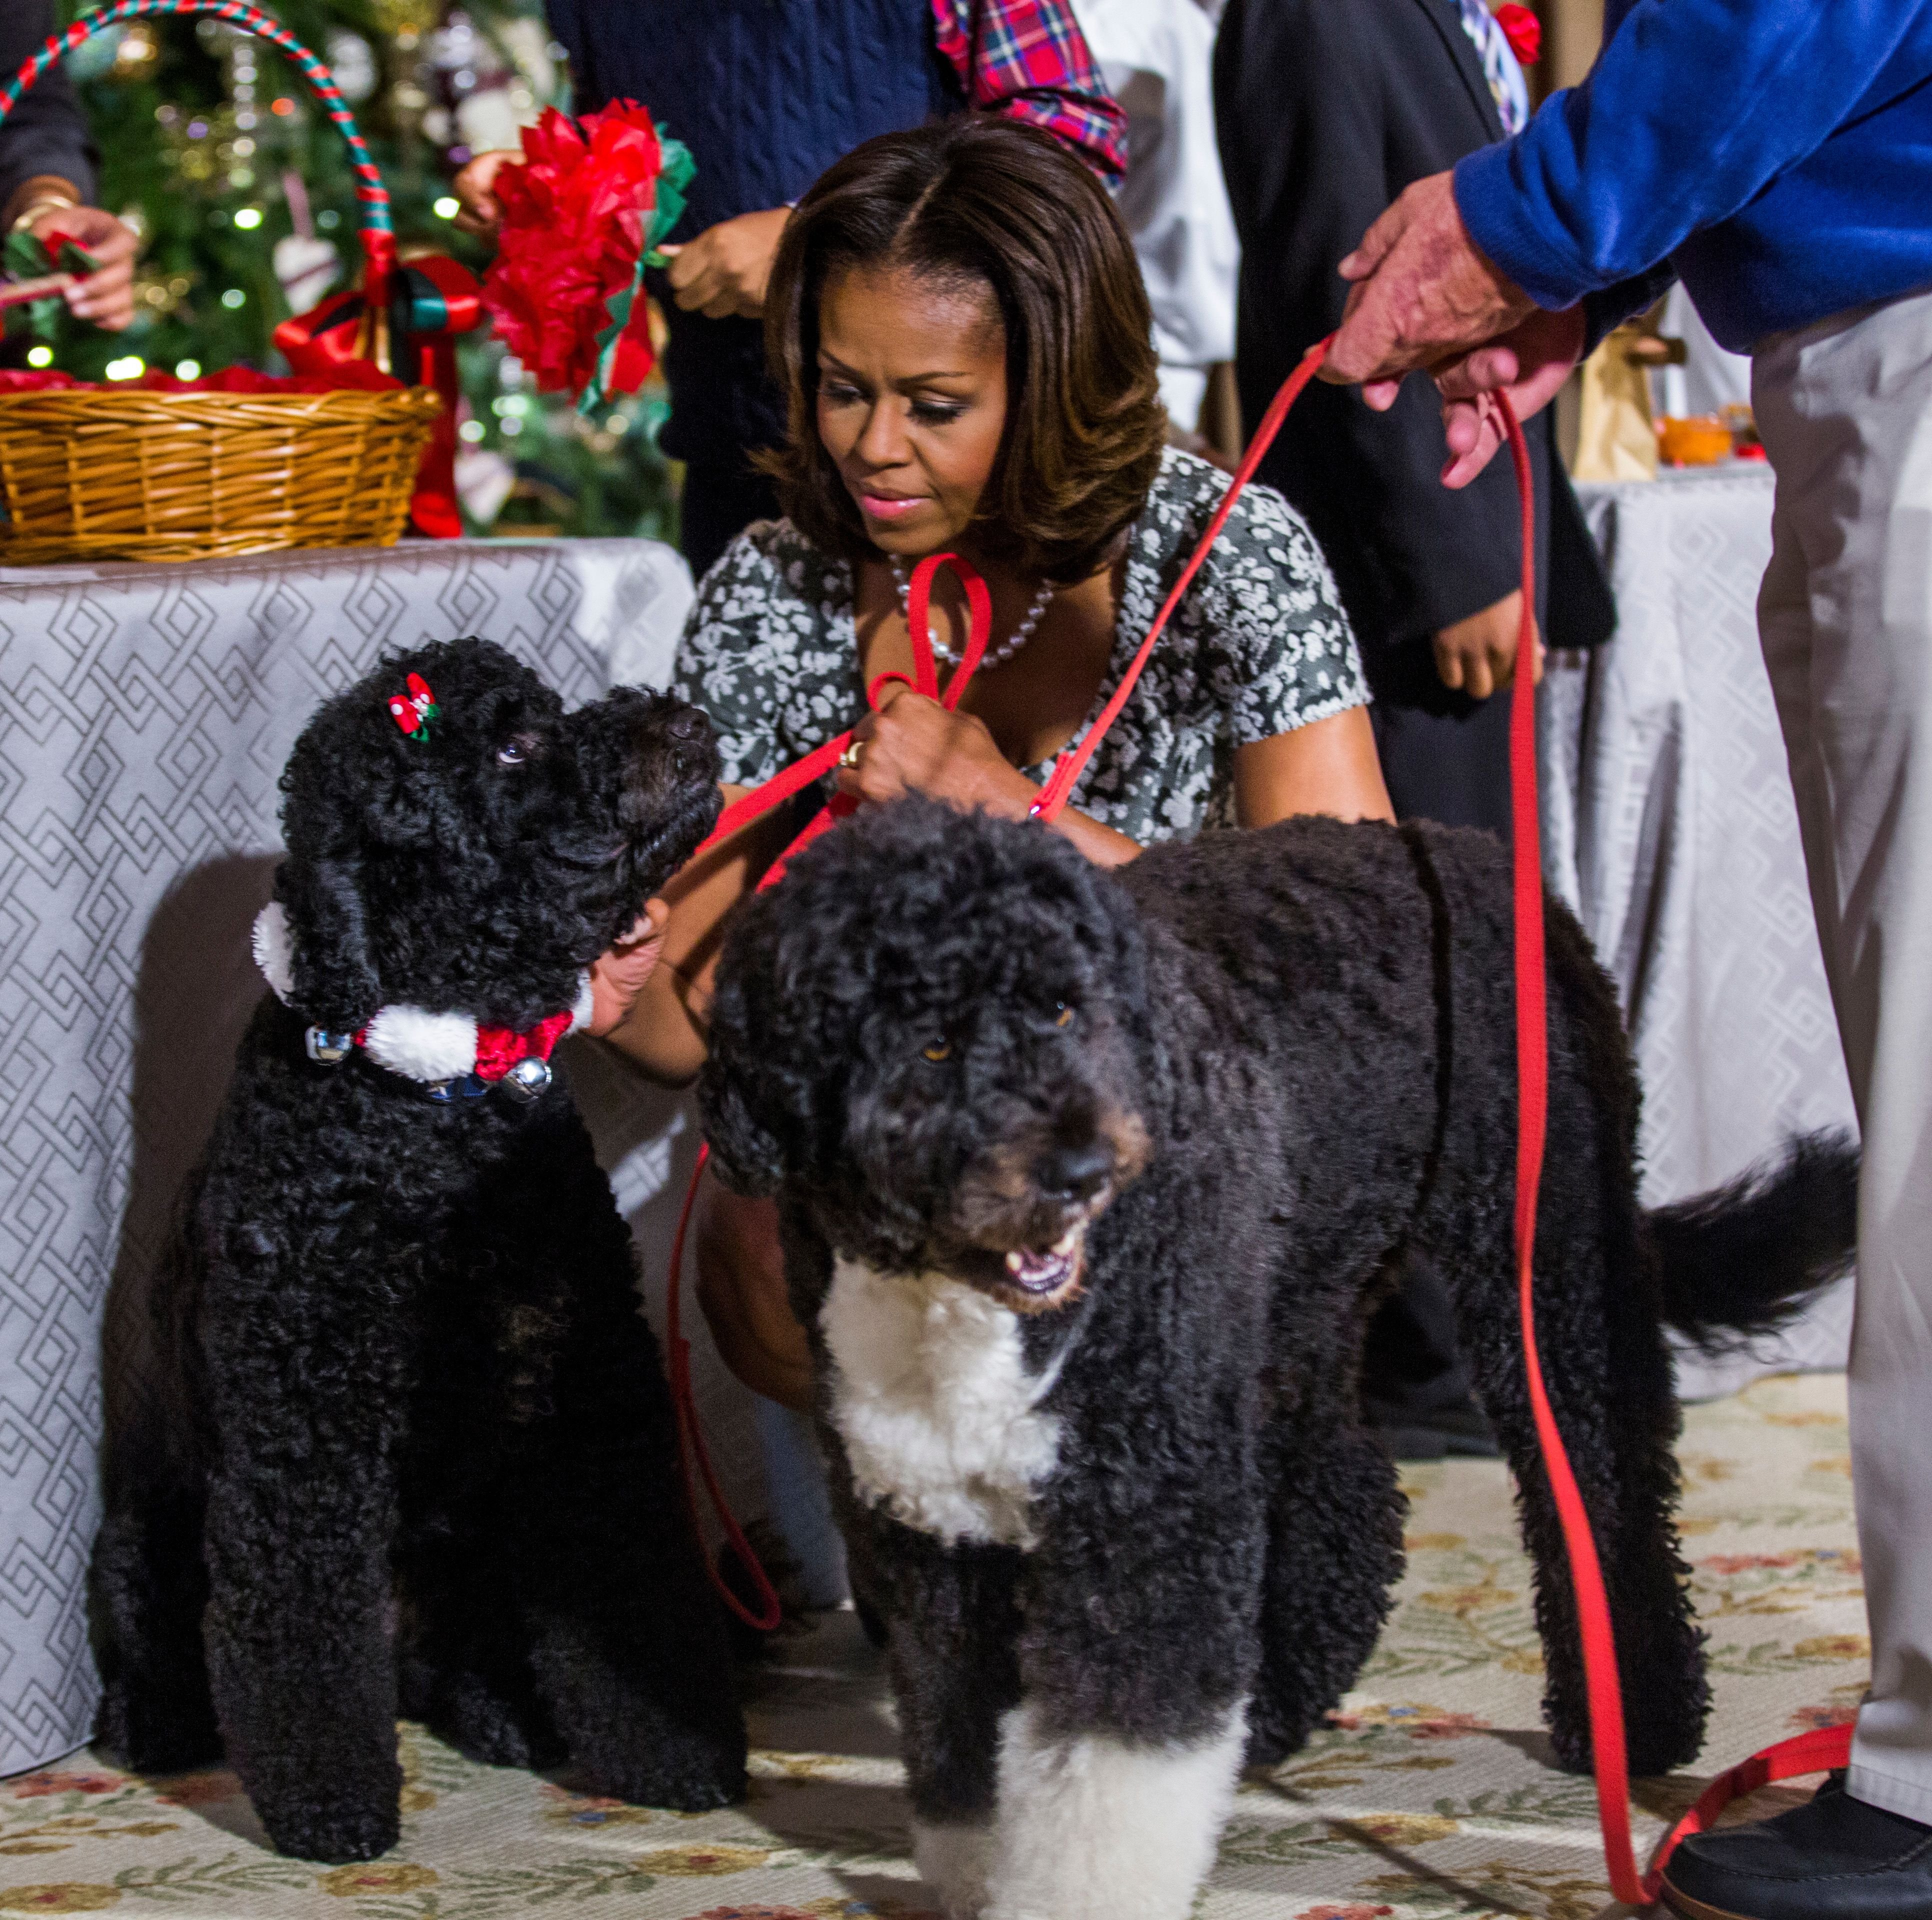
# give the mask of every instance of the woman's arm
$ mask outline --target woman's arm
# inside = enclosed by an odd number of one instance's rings
[[[1234,755],[1234,796],[1238,824],[1244,828],[1260,827],[1298,814],[1324,814],[1348,820],[1368,819],[1393,821],[1395,817],[1384,783],[1366,706],[1358,706],[1302,727],[1238,747]]]
[[[707,1017],[729,910],[754,887],[796,828],[790,808],[781,808],[747,826],[728,841],[687,863],[664,888],[661,898],[670,910],[658,962],[624,1020],[607,1036],[659,1084],[682,1087],[694,1078],[706,1058]],[[728,805],[748,790],[728,784],[721,789]]]

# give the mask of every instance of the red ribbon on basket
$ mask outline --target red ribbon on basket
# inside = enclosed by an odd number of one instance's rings
[[[432,386],[444,403],[422,460],[410,509],[411,522],[419,532],[435,538],[458,537],[463,532],[453,472],[459,392],[455,354],[456,338],[478,326],[483,317],[480,284],[470,270],[446,256],[428,254],[394,263],[386,270],[387,304],[380,310],[364,287],[340,292],[277,327],[274,340],[296,374],[326,375],[362,361],[374,366],[386,353],[389,372],[406,384]]]

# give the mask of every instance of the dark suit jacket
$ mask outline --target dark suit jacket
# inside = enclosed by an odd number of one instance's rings
[[[1454,0],[1231,0],[1220,30],[1214,72],[1220,150],[1243,250],[1237,364],[1244,412],[1250,429],[1306,347],[1339,326],[1347,291],[1336,266],[1406,185],[1503,136],[1496,109]],[[1433,673],[1396,672],[1394,653],[1505,596],[1520,578],[1519,513],[1509,460],[1498,458],[1469,489],[1451,494],[1438,478],[1447,454],[1435,388],[1420,376],[1410,378],[1389,414],[1372,413],[1353,388],[1311,386],[1260,471],[1305,515],[1328,556],[1379,695],[1402,699],[1396,680],[1424,688]],[[1526,430],[1538,484],[1539,566],[1546,639],[1554,646],[1592,646],[1607,635],[1615,616],[1601,568],[1555,448],[1549,409]]]
[[[39,174],[59,176],[89,198],[95,190],[98,158],[70,82],[58,64],[41,78],[0,124],[0,208],[26,180]],[[0,0],[0,74],[9,80],[56,30],[53,0]]]

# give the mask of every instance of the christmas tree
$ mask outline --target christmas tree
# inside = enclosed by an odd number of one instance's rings
[[[148,366],[192,374],[238,363],[278,371],[272,331],[357,271],[356,203],[346,148],[292,64],[266,43],[211,19],[146,17],[97,35],[67,60],[103,155],[100,202],[136,228],[143,241],[134,327],[111,336],[59,317],[53,340],[35,356],[84,379],[134,377]],[[568,78],[534,0],[266,0],[265,8],[330,64],[388,187],[400,249],[442,251],[482,272],[488,250],[454,229],[451,178],[473,152],[517,144],[518,129],[548,104],[568,107]],[[485,333],[463,341],[460,484],[467,518],[478,532],[674,535],[673,478],[655,442],[665,406],[660,384],[583,420],[568,396],[536,395],[520,365]],[[68,0],[66,20],[90,10]]]

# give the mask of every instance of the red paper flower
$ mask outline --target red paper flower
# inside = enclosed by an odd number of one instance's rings
[[[1529,6],[1516,3],[1516,0],[1507,0],[1495,8],[1495,16],[1520,64],[1526,66],[1535,64],[1540,57],[1540,22]]]
[[[598,336],[612,322],[607,302],[631,287],[648,237],[664,154],[650,112],[634,102],[620,100],[575,123],[553,108],[524,134],[525,164],[506,166],[496,176],[494,190],[503,210],[497,257],[484,282],[482,298],[507,346],[532,373],[539,390],[580,392],[591,384],[599,356]],[[653,364],[644,303],[638,298],[624,324],[609,387],[634,392]]]

